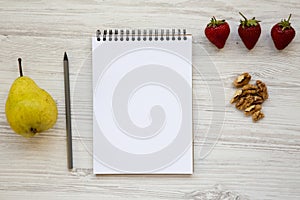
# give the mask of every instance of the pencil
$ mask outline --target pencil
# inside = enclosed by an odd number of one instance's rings
[[[69,72],[69,63],[66,51],[64,54],[64,61],[63,59],[64,67],[64,77],[65,95],[65,105],[66,123],[67,141],[67,153],[68,165],[68,169],[72,169],[73,167],[73,163],[72,144],[72,136],[71,117],[71,110],[70,91]]]

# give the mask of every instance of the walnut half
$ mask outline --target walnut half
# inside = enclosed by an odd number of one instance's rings
[[[244,112],[246,116],[249,116],[253,114],[257,111],[261,110],[262,108],[262,106],[260,105],[253,105],[249,106],[248,108],[246,108]]]
[[[250,95],[248,95],[245,97],[240,98],[236,104],[236,108],[238,108],[240,110],[244,110],[253,104],[254,101],[254,97]]]
[[[234,103],[239,100],[243,92],[243,91],[244,90],[240,89],[236,91],[233,98],[232,98],[230,102],[232,103],[230,104]]]
[[[264,114],[260,111],[262,110],[259,110],[257,111],[252,114],[252,118],[254,122],[256,122],[261,119],[264,118]]]
[[[269,99],[268,98],[268,93],[266,85],[262,81],[258,80],[257,79],[256,84],[258,88],[258,95],[263,98],[263,100]]]
[[[254,95],[258,93],[258,86],[250,84],[246,84],[248,85],[244,85],[242,88],[243,91],[242,96],[245,96],[249,94],[252,95]]]
[[[246,72],[247,73],[244,73],[240,75],[235,79],[233,83],[235,86],[236,87],[241,87],[247,84],[248,84],[251,79],[251,75],[250,74]]]

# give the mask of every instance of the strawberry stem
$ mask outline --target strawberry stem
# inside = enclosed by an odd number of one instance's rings
[[[239,13],[245,20],[246,22],[247,20],[247,19],[240,11]]]
[[[292,14],[290,14],[287,21],[289,22]]]
[[[288,18],[288,20],[285,19],[281,20],[281,22],[279,24],[282,29],[282,31],[287,30],[285,29],[290,29],[291,27],[291,23],[289,22],[291,18],[291,13]]]
[[[224,21],[226,20],[217,20],[214,15],[211,19],[210,23],[207,24],[207,27],[216,27],[226,22]]]
[[[249,20],[240,12],[239,13],[244,19],[245,20],[240,20],[240,21],[242,28],[254,26],[260,25],[259,24],[260,21],[256,20],[254,16],[253,18]]]

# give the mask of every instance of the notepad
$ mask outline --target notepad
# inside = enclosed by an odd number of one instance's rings
[[[97,31],[97,36],[92,38],[93,95],[93,168],[94,174],[193,174],[193,157],[192,108],[192,36],[186,33],[186,30],[162,29],[164,30],[121,30]]]

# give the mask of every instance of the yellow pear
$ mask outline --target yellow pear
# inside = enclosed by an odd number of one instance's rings
[[[6,110],[5,110],[8,123],[15,132],[25,137],[31,137],[41,132],[49,129],[53,127],[56,122],[58,113],[56,104],[51,95],[44,90],[37,86],[37,85],[30,77],[23,76],[21,63],[21,59],[19,57],[19,65],[20,77],[15,80],[12,85],[10,89],[6,103]]]

